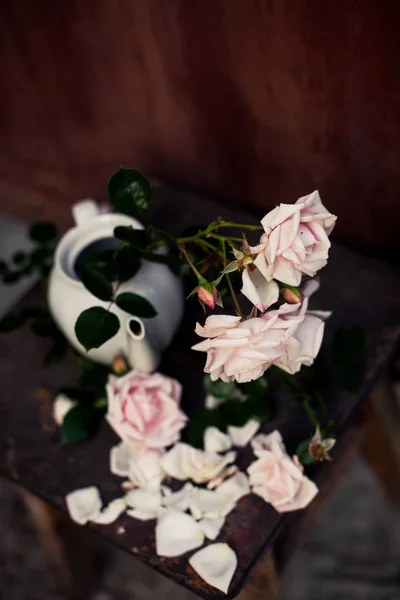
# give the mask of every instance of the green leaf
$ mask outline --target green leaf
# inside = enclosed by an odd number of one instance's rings
[[[136,229],[131,226],[117,226],[114,230],[114,237],[122,241],[126,242],[135,246],[139,248],[145,248],[150,240],[149,235],[147,231],[143,229]]]
[[[116,267],[118,278],[121,282],[123,282],[133,278],[140,269],[141,265],[140,254],[139,256],[138,251],[129,246],[123,246],[118,252],[116,256]]]
[[[79,442],[91,437],[97,431],[101,418],[101,414],[90,406],[78,404],[68,411],[64,419],[61,429],[61,437],[64,444]]]
[[[143,318],[151,318],[156,316],[157,312],[151,304],[144,298],[136,294],[128,292],[126,292],[118,295],[115,300],[118,307],[132,315]]]
[[[296,452],[296,454],[299,460],[303,465],[307,465],[312,464],[315,462],[313,458],[309,453],[309,446],[312,440],[311,436],[301,442],[297,447]]]
[[[54,240],[57,236],[57,230],[56,226],[52,223],[46,222],[42,222],[31,225],[28,234],[31,240],[41,244],[50,242]]]
[[[93,294],[96,297],[104,301],[108,301],[111,299],[113,292],[112,285],[104,273],[88,265],[84,265],[81,271],[80,276],[82,282],[87,290]]]
[[[42,266],[42,264],[48,262],[53,256],[53,250],[49,248],[45,247],[39,247],[34,250],[31,255],[31,263],[36,266]]]
[[[24,263],[27,259],[27,255],[25,252],[21,251],[17,251],[13,256],[13,262],[18,265]]]
[[[222,416],[225,423],[231,425],[238,427],[245,425],[251,416],[250,406],[247,401],[235,400],[228,400],[221,404],[218,408]]]
[[[249,399],[257,400],[264,399],[267,393],[268,389],[268,383],[265,377],[260,377],[259,379],[248,382],[240,385],[240,388]]]
[[[21,312],[17,313],[13,313],[3,318],[0,322],[0,333],[10,332],[18,328],[24,324],[25,320],[24,314]]]
[[[203,447],[204,432],[207,428],[212,426],[216,427],[222,431],[226,431],[226,424],[219,409],[208,410],[208,408],[195,413],[188,423],[187,432],[190,443],[195,446],[201,448]]]
[[[45,308],[39,307],[27,307],[23,309],[23,313],[26,318],[31,318],[48,319],[49,317],[49,312]]]
[[[50,337],[52,338],[56,336],[58,337],[59,332],[54,323],[48,320],[39,320],[31,323],[30,327],[34,333],[40,337]]]
[[[110,179],[108,185],[108,191],[109,197],[113,205],[118,212],[132,216],[136,216],[150,209],[153,198],[153,194],[151,186],[146,177],[136,170],[121,167]]]
[[[103,308],[96,306],[88,309],[81,313],[78,318],[75,325],[75,333],[78,340],[87,351],[93,348],[98,348],[110,339],[116,335],[120,328],[120,324],[117,316]]]
[[[218,398],[228,399],[231,398],[237,398],[239,393],[239,389],[237,385],[234,381],[232,382],[226,383],[219,379],[215,381],[211,381],[210,375],[206,374],[203,379],[203,385],[206,393]]]

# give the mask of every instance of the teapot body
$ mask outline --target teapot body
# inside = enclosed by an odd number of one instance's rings
[[[159,263],[142,260],[142,266],[135,276],[119,286],[118,293],[132,292],[146,298],[156,309],[158,315],[149,319],[135,319],[114,304],[109,309],[119,317],[120,327],[118,333],[99,348],[91,350],[87,353],[75,336],[75,323],[81,312],[95,305],[108,309],[109,303],[98,299],[85,288],[78,277],[77,268],[80,259],[88,249],[108,250],[116,243],[113,234],[114,228],[120,225],[143,229],[142,225],[134,219],[125,215],[110,213],[97,214],[93,206],[90,210],[83,211],[85,218],[77,218],[77,225],[66,233],[60,240],[55,253],[55,259],[48,283],[48,305],[56,323],[74,348],[89,358],[104,364],[111,364],[116,355],[123,354],[128,358],[134,368],[149,371],[156,369],[161,353],[170,343],[183,314],[183,289],[181,280],[171,272],[167,266]],[[133,336],[129,325],[133,322],[140,328]],[[75,205],[74,210],[75,217],[79,212]]]

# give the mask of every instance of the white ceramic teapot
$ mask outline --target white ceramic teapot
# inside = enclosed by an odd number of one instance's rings
[[[143,229],[142,224],[128,216],[112,213],[102,213],[94,201],[88,199],[73,205],[73,214],[76,225],[61,238],[56,249],[54,264],[49,278],[48,293],[48,305],[56,323],[72,345],[82,354],[95,361],[105,364],[110,364],[117,354],[125,354],[133,368],[145,372],[151,372],[157,368],[160,358],[160,354],[170,343],[183,314],[183,289],[181,280],[165,265],[144,260],[138,273],[131,279],[121,284],[117,292],[133,292],[145,298],[153,305],[157,312],[155,317],[147,319],[140,319],[123,311],[113,304],[111,310],[119,317],[120,327],[118,333],[99,348],[91,350],[87,353],[75,336],[74,328],[77,319],[81,312],[93,306],[108,308],[109,303],[102,301],[95,297],[86,289],[78,278],[76,265],[83,252],[89,248],[100,250],[109,249],[114,244],[113,231],[116,226],[131,226],[137,229]]]

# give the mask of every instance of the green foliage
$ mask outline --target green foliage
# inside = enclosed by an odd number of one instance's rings
[[[310,455],[309,450],[309,446],[312,440],[311,436],[301,442],[297,447],[296,452],[296,454],[301,464],[305,465],[309,465],[314,463],[315,462],[314,458]]]
[[[246,424],[249,419],[256,419],[263,423],[268,421],[271,417],[271,411],[268,399],[268,385],[264,378],[238,386],[236,382],[225,383],[220,380],[213,382],[207,374],[203,380],[206,393],[223,400],[217,408],[211,410],[205,409],[195,414],[190,420],[187,431],[191,443],[198,447],[203,447],[204,432],[207,427],[214,426],[222,431],[226,431],[228,425],[240,427]]]
[[[140,249],[144,249],[150,241],[149,235],[147,231],[143,229],[136,229],[131,226],[117,226],[114,230],[114,237],[119,240],[130,244]]]
[[[153,192],[150,184],[146,177],[136,170],[121,167],[110,179],[108,185],[108,191],[109,197],[114,207],[118,212],[132,216],[137,216],[151,208],[153,197]]]
[[[157,312],[148,300],[136,294],[128,292],[119,294],[116,298],[115,301],[118,307],[132,315],[142,318],[151,318],[156,316]]]
[[[32,225],[31,226],[28,233],[31,240],[37,243],[42,244],[46,244],[53,241],[57,236],[58,232],[56,227],[53,223],[45,222],[40,222]]]
[[[282,284],[283,288],[283,289],[287,289],[293,293],[295,295],[300,298],[301,296],[301,292],[299,287],[297,286],[291,286],[287,284]]]
[[[96,410],[93,406],[82,404],[78,404],[69,410],[64,419],[61,429],[61,436],[63,444],[73,443],[85,440],[95,434],[98,428],[100,422],[103,416],[103,412]]]
[[[140,256],[136,250],[130,246],[126,245],[121,248],[117,253],[115,261],[116,261],[116,270],[118,278],[121,282],[126,281],[134,277],[141,267],[141,263]]]
[[[338,368],[342,385],[348,392],[355,393],[358,391],[361,379],[363,363],[364,365],[367,338],[365,330],[358,326],[348,330],[341,328],[336,331],[333,342],[333,359]]]
[[[113,291],[111,282],[109,281],[107,277],[102,271],[97,269],[93,266],[88,265],[84,265],[81,271],[80,276],[82,282],[87,290],[100,300],[107,301],[111,299]]]
[[[116,335],[120,327],[119,321],[116,315],[99,306],[95,306],[88,309],[81,313],[78,318],[75,325],[75,333],[78,340],[87,351],[93,348],[98,348],[110,339]]]

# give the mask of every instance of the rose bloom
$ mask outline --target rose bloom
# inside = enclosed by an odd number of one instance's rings
[[[281,204],[266,215],[261,222],[265,232],[261,237],[259,245],[250,248],[255,257],[254,264],[267,281],[274,279],[293,286],[299,286],[303,274],[313,277],[317,271],[326,265],[330,246],[328,236],[332,231],[337,217],[328,212],[321,201],[318,190],[309,195],[299,198],[295,204]]]
[[[265,502],[270,503],[279,513],[287,512],[304,508],[311,502],[318,492],[317,486],[304,475],[302,466],[296,456],[290,458],[286,451],[281,435],[277,430],[267,436],[263,436],[263,448],[253,450],[258,459],[251,464],[247,470],[249,474],[249,482],[253,492],[263,498]]]
[[[185,426],[187,418],[179,407],[181,392],[181,386],[177,381],[157,373],[151,374],[146,374],[135,371],[131,371],[122,377],[110,376],[107,386],[108,408],[106,419],[122,440],[132,443],[136,448],[159,449],[174,444],[179,438],[181,429]]]
[[[198,335],[207,339],[193,346],[194,350],[207,352],[207,359],[204,371],[210,374],[212,381],[220,378],[226,382],[236,379],[240,384],[259,378],[271,364],[274,360],[285,353],[287,343],[304,317],[299,315],[292,315],[284,308],[291,305],[283,305],[280,309],[266,313],[261,317],[251,318],[243,321],[238,317],[227,315],[213,315],[207,318],[204,327],[198,324],[195,331]]]

